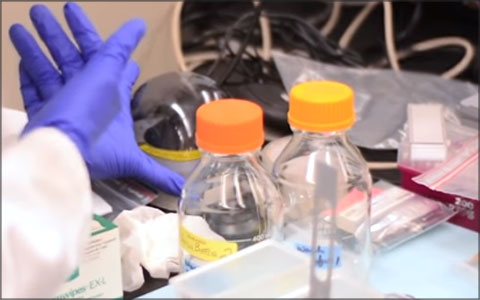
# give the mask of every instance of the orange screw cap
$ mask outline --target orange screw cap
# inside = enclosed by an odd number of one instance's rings
[[[348,129],[353,125],[355,120],[354,103],[354,91],[347,85],[339,82],[331,81],[308,81],[294,86],[290,92],[290,100],[288,118],[289,124],[297,129],[314,132],[321,132],[338,131]]]
[[[220,154],[237,154],[249,152],[257,149],[262,146],[264,140],[263,117],[263,111],[260,106],[250,101],[237,99],[225,99],[207,103],[199,107],[196,113],[196,142],[198,147],[209,152]]]

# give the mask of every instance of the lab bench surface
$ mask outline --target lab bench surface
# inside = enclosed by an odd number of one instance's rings
[[[416,298],[479,298],[478,281],[478,272],[469,272],[461,266],[478,252],[478,233],[447,223],[441,225],[418,237],[403,244],[396,248],[375,257],[370,277],[373,288],[385,294],[393,293],[410,295]],[[172,286],[168,285],[140,297],[145,299],[162,298],[179,298]]]

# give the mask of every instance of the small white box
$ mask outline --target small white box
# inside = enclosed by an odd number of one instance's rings
[[[119,232],[117,226],[111,222],[99,216],[94,216],[92,223],[92,232],[86,247],[83,259],[79,266],[64,285],[60,289],[57,294],[56,298],[123,298],[120,245],[119,240]]]
[[[444,125],[443,106],[438,104],[408,104],[408,138],[410,145],[410,154],[412,160],[443,161],[446,158],[447,150],[445,129]]]

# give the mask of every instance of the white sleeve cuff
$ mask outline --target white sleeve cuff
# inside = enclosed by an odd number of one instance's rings
[[[85,163],[75,144],[62,132],[54,128],[43,128],[32,131],[16,143],[6,149],[2,149],[2,257],[2,297],[19,297],[24,298],[37,297],[48,298],[54,296],[57,289],[63,283],[78,264],[90,231],[92,207],[90,181]]]

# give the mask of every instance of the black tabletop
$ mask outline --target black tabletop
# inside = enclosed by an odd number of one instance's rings
[[[135,291],[131,292],[124,292],[124,299],[126,300],[133,299],[146,294],[167,285],[169,280],[165,279],[156,279],[151,277],[148,272],[147,272],[144,268],[143,273],[145,280],[145,282],[141,288]]]

